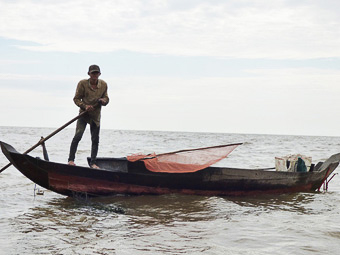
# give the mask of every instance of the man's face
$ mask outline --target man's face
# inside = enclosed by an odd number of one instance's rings
[[[92,72],[90,73],[89,74],[90,78],[93,80],[97,80],[98,78],[101,74],[102,73],[96,72]]]

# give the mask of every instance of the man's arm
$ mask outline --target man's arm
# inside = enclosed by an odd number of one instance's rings
[[[86,106],[84,102],[82,100],[84,96],[85,92],[85,90],[80,81],[77,86],[76,92],[75,95],[73,99],[74,103],[79,107],[84,110],[86,110]]]
[[[109,103],[109,99],[107,91],[107,87],[106,85],[104,92],[102,96],[99,100],[100,103],[104,106],[105,106]]]

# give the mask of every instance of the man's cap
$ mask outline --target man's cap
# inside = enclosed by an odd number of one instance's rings
[[[89,73],[98,72],[100,73],[100,69],[98,65],[91,65],[89,68],[89,72],[88,70]]]

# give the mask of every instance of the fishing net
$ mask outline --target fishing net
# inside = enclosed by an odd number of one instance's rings
[[[147,169],[153,172],[180,173],[186,173],[195,172],[210,166],[223,159],[227,157],[240,143],[236,144],[233,144],[202,148],[185,150],[161,154],[134,154],[130,156],[127,156],[127,160],[132,162],[139,161],[143,161]]]

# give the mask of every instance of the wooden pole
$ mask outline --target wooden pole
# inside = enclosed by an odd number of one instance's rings
[[[49,135],[44,138],[43,138],[37,143],[33,146],[24,152],[23,154],[27,154],[49,139],[69,125],[80,118],[81,117],[87,113],[87,111],[83,111],[85,112],[82,112],[77,116],[72,119],[56,130]],[[9,163],[0,170],[0,174],[2,172],[10,166],[13,164],[11,163]]]

